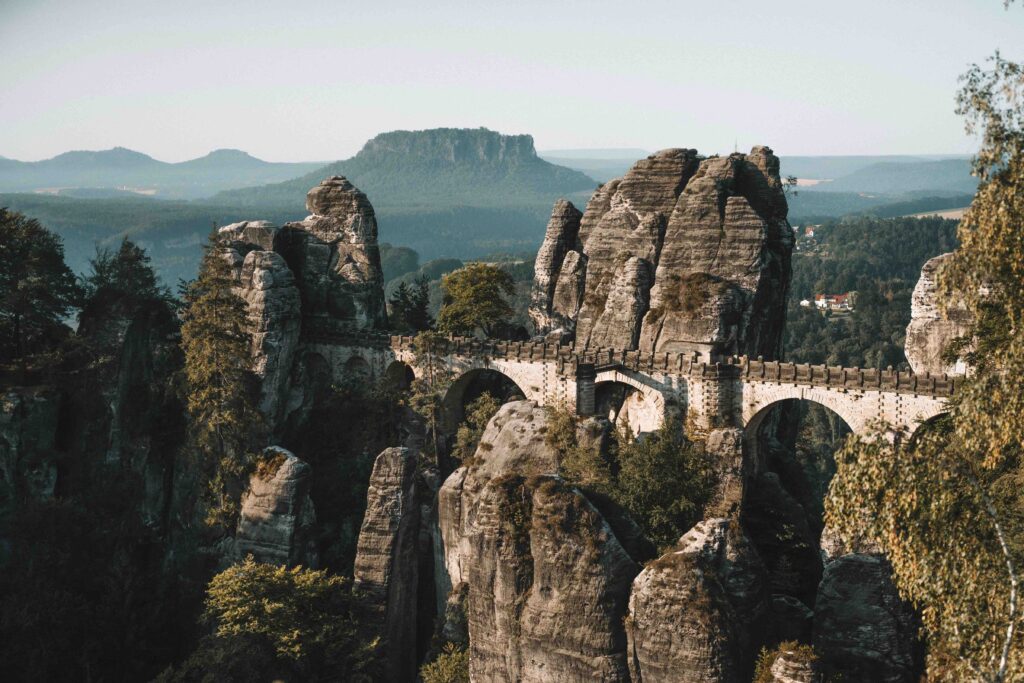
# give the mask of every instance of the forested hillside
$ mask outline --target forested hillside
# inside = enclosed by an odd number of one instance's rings
[[[908,369],[903,351],[905,330],[910,318],[910,297],[925,260],[956,248],[956,221],[937,218],[907,218],[885,219],[861,217],[821,224],[814,229],[814,239],[800,238],[800,250],[793,255],[793,274],[784,349],[788,361],[836,365]],[[815,294],[847,293],[857,291],[855,309],[852,314],[824,316],[812,307],[800,307],[800,300],[813,300]]]

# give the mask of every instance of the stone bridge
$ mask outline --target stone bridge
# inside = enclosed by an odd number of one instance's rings
[[[735,426],[753,435],[774,406],[791,399],[815,402],[837,413],[855,433],[864,434],[875,424],[885,424],[893,433],[912,433],[917,427],[941,414],[963,377],[868,369],[805,365],[728,356],[712,363],[695,360],[692,354],[588,349],[542,342],[506,342],[453,337],[435,354],[438,362],[453,378],[445,399],[451,427],[461,421],[463,393],[473,378],[483,373],[497,373],[514,383],[525,398],[543,405],[560,406],[585,416],[616,411],[614,417],[625,416],[634,432],[648,432],[657,429],[670,414],[682,418],[689,427],[706,430]],[[403,386],[421,373],[410,337],[368,332],[336,333],[304,334],[303,353],[319,355],[331,370],[336,384],[359,376]]]

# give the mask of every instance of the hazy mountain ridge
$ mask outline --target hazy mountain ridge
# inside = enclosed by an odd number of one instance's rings
[[[128,188],[139,191],[149,191],[161,198],[189,199],[205,197],[225,189],[284,180],[307,172],[320,166],[320,162],[290,163],[266,162],[240,150],[226,149],[215,150],[200,158],[174,163],[161,161],[140,152],[121,147],[108,150],[94,151],[69,151],[48,159],[32,162],[0,158],[0,192],[56,192],[63,189],[113,189]]]
[[[811,191],[848,192],[873,192],[890,194],[920,192],[973,193],[977,188],[978,180],[971,176],[971,163],[968,158],[956,159],[905,161],[884,161],[871,164],[829,182],[806,188]]]
[[[399,206],[465,206],[486,207],[509,206],[550,206],[558,197],[576,195],[584,201],[598,183],[582,172],[552,164],[537,156],[532,135],[505,135],[485,129],[460,129],[442,128],[422,131],[394,131],[380,134],[366,143],[361,151],[352,158],[334,163],[295,179],[271,185],[222,192],[213,198],[213,202],[239,206],[302,207],[307,189],[329,175],[344,175],[367,194],[379,212]]]

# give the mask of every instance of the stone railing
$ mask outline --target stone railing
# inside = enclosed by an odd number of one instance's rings
[[[793,384],[851,390],[866,390],[950,397],[963,381],[963,377],[928,373],[921,375],[893,370],[850,368],[748,359],[744,356],[726,356],[714,362],[698,361],[695,353],[630,351],[598,348],[577,350],[574,346],[540,341],[514,342],[450,336],[434,351],[441,355],[498,359],[540,363],[557,363],[560,372],[575,374],[581,365],[593,366],[597,370],[618,368],[647,373],[659,373],[705,379],[728,378],[759,382]],[[397,336],[375,331],[335,329],[309,329],[308,321],[303,333],[303,341],[383,350],[412,351],[414,337]]]

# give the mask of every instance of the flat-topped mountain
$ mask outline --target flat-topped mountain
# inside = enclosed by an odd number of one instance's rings
[[[59,194],[84,188],[95,190],[127,189],[133,192],[167,198],[189,199],[209,196],[224,189],[255,185],[284,180],[305,173],[320,166],[319,162],[301,163],[284,163],[266,162],[239,150],[219,149],[199,158],[178,163],[163,162],[140,152],[121,147],[107,150],[93,151],[70,151],[45,160],[29,162],[0,158],[0,192],[45,192]]]
[[[359,153],[352,158],[329,165],[305,176],[278,184],[220,193],[214,200],[238,206],[302,206],[306,189],[326,176],[344,175],[362,188],[380,210],[401,206],[470,206],[483,207],[527,205],[548,206],[560,196],[586,194],[594,189],[596,182],[584,173],[547,162],[537,155],[531,135],[506,135],[483,128],[469,129],[440,128],[420,131],[394,131],[380,134],[367,142]]]

